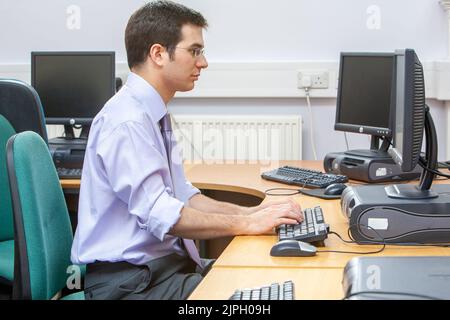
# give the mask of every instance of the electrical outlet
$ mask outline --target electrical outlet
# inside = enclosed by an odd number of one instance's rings
[[[329,72],[327,71],[307,71],[303,72],[299,72],[298,75],[298,88],[304,88],[305,78],[308,78],[308,82],[307,80],[306,83],[310,83],[312,89],[327,89],[329,86]]]

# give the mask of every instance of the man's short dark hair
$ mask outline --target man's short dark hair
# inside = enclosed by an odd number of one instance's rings
[[[148,3],[136,11],[130,18],[127,25],[125,33],[125,41],[128,63],[130,69],[145,62],[150,48],[155,44],[160,44],[168,49],[171,60],[173,57],[175,47],[182,39],[181,29],[183,25],[190,24],[204,28],[207,28],[207,21],[200,13],[179,4],[169,1],[157,1]]]

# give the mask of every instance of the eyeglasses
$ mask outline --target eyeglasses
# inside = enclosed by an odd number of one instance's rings
[[[186,50],[191,53],[191,54],[194,58],[198,58],[198,57],[206,55],[205,54],[205,49],[203,48],[190,48],[176,47],[174,48],[182,49]]]

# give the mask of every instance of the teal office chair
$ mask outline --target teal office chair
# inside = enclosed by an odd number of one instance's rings
[[[9,121],[0,114],[0,284],[4,285],[6,288],[11,288],[13,283],[14,265],[14,242],[13,219],[13,213],[11,201],[11,197],[8,179],[6,161],[6,146],[8,139],[16,133]]]
[[[0,133],[0,287],[1,295],[10,294],[13,281],[14,247],[14,237],[12,211],[6,167],[6,156],[5,154],[6,142],[10,136],[18,132],[29,130],[34,131],[41,135],[44,140],[47,141],[47,136],[43,111],[40,99],[36,91],[30,86],[22,81],[6,79],[0,79],[0,117],[2,115]]]
[[[45,142],[37,133],[26,131],[15,135],[8,140],[7,147],[7,167],[12,199],[15,242],[15,261],[13,295],[13,299],[25,299],[42,300],[55,298],[65,287],[68,277],[67,269],[71,265],[70,254],[73,237],[69,216],[60,182],[50,154]],[[69,299],[84,299],[84,292],[78,292],[62,298]]]

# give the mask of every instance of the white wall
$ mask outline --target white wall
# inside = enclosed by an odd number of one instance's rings
[[[445,15],[437,0],[242,0],[180,0],[178,1],[202,12],[211,25],[206,35],[208,58],[215,61],[296,60],[336,60],[340,51],[379,50],[391,51],[395,48],[414,47],[423,60],[447,57],[447,32]],[[22,0],[0,0],[0,36],[1,42],[0,63],[29,62],[29,52],[33,50],[117,50],[117,61],[126,61],[123,36],[127,20],[132,12],[145,2],[141,0],[42,0],[38,1]],[[67,23],[73,15],[66,12],[72,4],[80,8],[80,29],[69,30]],[[375,5],[380,11],[379,29],[369,29],[368,24],[377,16],[366,11]],[[375,20],[371,27],[378,26]]]
[[[392,51],[397,48],[411,47],[415,49],[422,61],[440,60],[447,57],[447,19],[437,0],[267,0],[180,0],[179,2],[201,11],[211,24],[205,35],[207,56],[210,62],[299,61],[338,61],[340,51]],[[118,63],[126,61],[123,36],[126,23],[131,13],[146,1],[128,0],[57,0],[0,0],[0,78],[2,65],[29,63],[30,51],[47,50],[116,50]],[[304,99],[285,98],[263,99],[177,98],[169,105],[174,113],[266,113],[301,113],[304,118],[304,158],[312,159],[312,152],[309,143],[309,115]],[[318,157],[322,158],[327,152],[345,149],[343,133],[333,131],[335,111],[335,99],[312,99]],[[442,101],[429,100],[441,140],[439,158],[445,159],[446,114]],[[368,137],[360,135],[349,135],[350,148],[365,148],[368,144]],[[75,11],[67,12],[71,5],[75,5]],[[80,19],[75,21],[78,8]]]

